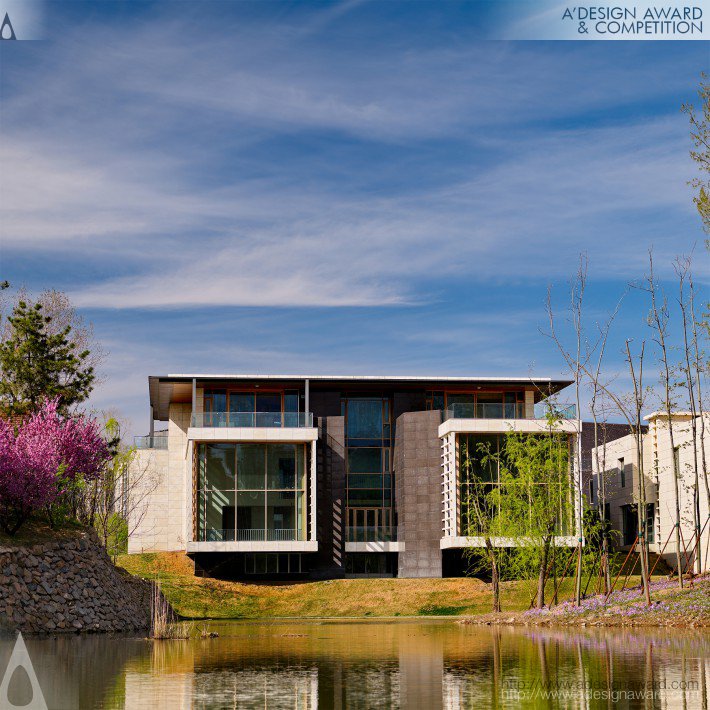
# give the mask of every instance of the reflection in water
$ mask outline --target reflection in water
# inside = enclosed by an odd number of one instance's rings
[[[710,636],[705,631],[587,630],[522,629],[466,626],[443,622],[401,622],[395,623],[361,622],[226,623],[212,624],[220,638],[154,642],[143,639],[99,636],[27,640],[28,649],[50,708],[267,708],[271,709],[350,708],[438,708],[539,707],[562,708],[708,708],[708,678],[710,674]],[[14,642],[11,638],[0,639],[0,670],[4,670]]]

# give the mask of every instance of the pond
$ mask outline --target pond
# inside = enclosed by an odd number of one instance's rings
[[[24,639],[48,708],[171,708],[255,708],[284,709],[331,708],[406,708],[441,709],[502,707],[597,708],[707,708],[710,678],[710,634],[704,630],[586,629],[555,629],[468,626],[446,621],[327,621],[237,622],[211,623],[208,628],[220,634],[218,638],[155,642],[140,638],[85,636]],[[16,672],[11,683],[9,700],[19,706],[31,698],[28,677]],[[3,675],[15,642],[11,637],[0,638],[0,670]]]

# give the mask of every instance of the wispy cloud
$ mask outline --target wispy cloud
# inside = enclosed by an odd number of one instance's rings
[[[589,251],[594,271],[614,290],[641,272],[649,243],[655,245],[660,274],[669,273],[672,256],[689,249],[699,236],[686,181],[692,176],[685,120],[677,107],[691,96],[706,57],[701,48],[666,42],[661,50],[646,43],[513,43],[476,41],[475,20],[459,21],[451,4],[411,3],[398,15],[397,4],[352,2],[328,6],[235,3],[150,5],[103,19],[101,10],[57,34],[60,39],[20,51],[3,48],[0,82],[0,264],[4,278],[36,288],[62,287],[90,314],[110,351],[109,376],[96,402],[120,401],[139,416],[147,372],[188,369],[356,372],[525,373],[530,365],[558,372],[560,361],[536,331],[546,281],[563,280],[574,271],[579,251]]]

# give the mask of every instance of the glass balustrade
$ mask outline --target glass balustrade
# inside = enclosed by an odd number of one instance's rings
[[[152,436],[140,436],[134,437],[134,446],[138,449],[168,449],[168,435],[154,435]]]
[[[524,403],[453,403],[444,412],[444,420],[453,419],[526,419],[525,407]],[[559,419],[570,420],[576,418],[576,406],[564,404],[551,405],[542,402],[535,405],[532,419],[545,419],[550,415]]]
[[[304,428],[313,426],[313,414],[309,412],[206,412],[192,414],[191,427],[208,428],[214,427],[221,428],[229,427],[238,428]]]

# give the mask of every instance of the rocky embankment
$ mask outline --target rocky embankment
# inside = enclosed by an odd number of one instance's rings
[[[132,632],[148,630],[150,623],[150,584],[115,567],[91,530],[72,537],[28,546],[0,546],[0,629],[25,633],[120,632]]]

